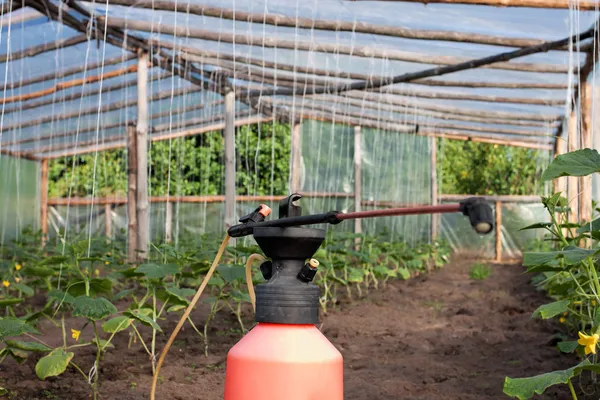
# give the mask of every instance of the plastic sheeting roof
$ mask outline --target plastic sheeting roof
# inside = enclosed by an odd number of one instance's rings
[[[347,45],[354,49],[391,52],[400,51],[432,56],[453,56],[467,58],[479,58],[510,50],[506,47],[445,41],[419,40],[352,32],[329,31],[276,26],[195,15],[98,3],[77,2],[96,16],[108,16],[109,23],[115,18],[151,24],[150,32],[126,28],[126,34],[145,39],[152,39],[224,55],[223,62],[232,57],[253,58],[278,65],[285,64],[336,72],[389,76],[432,68],[431,64],[391,60],[384,53],[382,58],[310,51],[263,47],[261,41],[276,39],[301,43]],[[413,3],[327,0],[191,0],[193,4],[302,18],[357,22],[407,28],[495,35],[510,38],[527,38],[551,41],[564,38],[590,28],[598,18],[598,12],[517,8],[502,8],[468,5],[425,5]],[[22,101],[5,102],[1,111],[0,148],[3,152],[28,155],[42,158],[53,157],[78,148],[101,148],[105,144],[124,144],[125,124],[136,119],[136,73],[133,72]],[[415,110],[448,107],[472,111],[471,115],[486,112],[528,113],[540,116],[564,114],[569,92],[565,89],[516,89],[437,87],[409,83],[389,86],[406,92],[405,96],[367,93],[369,106],[343,101],[338,97],[294,98],[276,95],[272,100],[277,104],[286,104],[298,113],[309,110],[330,115],[334,119],[345,114],[401,125],[437,126],[448,122],[474,128],[470,135],[503,139],[548,142],[548,138],[501,133],[506,130],[534,131],[551,136],[557,129],[555,124],[536,127],[516,126],[506,123],[485,124],[481,122],[449,121],[440,114],[415,116]],[[25,8],[3,16],[0,34],[0,53],[9,56],[9,61],[0,64],[0,80],[3,84],[3,97],[20,96],[52,87],[58,83],[119,70],[136,64],[131,52],[93,38],[74,45],[10,61],[21,51],[36,46],[74,38],[83,33],[43,15],[18,19],[20,15],[31,15],[32,9]],[[204,126],[222,120],[223,106],[221,94],[205,90],[157,66],[149,71],[148,95],[154,97],[149,112],[155,116],[150,125],[164,133]],[[483,68],[458,72],[434,79],[448,81],[575,84],[578,78],[565,73],[540,73]],[[161,33],[167,26],[251,36],[257,45],[236,44]],[[551,51],[521,58],[510,63],[540,63],[565,67],[583,63],[583,52]],[[439,93],[554,100],[553,104],[515,104],[499,102],[430,98]],[[269,73],[284,83],[295,76],[299,82],[335,84],[349,80],[268,69]],[[59,72],[73,67],[92,66],[97,63],[101,66],[61,78]],[[252,88],[278,86],[277,82],[263,79],[252,72],[258,80],[251,84]],[[236,101],[236,114],[245,116],[257,114],[242,102]],[[54,78],[21,87],[20,82],[47,74],[54,74]],[[64,11],[85,22],[86,17],[65,6]],[[101,62],[120,57],[122,62],[105,66]],[[240,86],[250,85],[245,76],[234,81]],[[407,110],[397,105],[400,100],[411,103]],[[162,49],[163,53],[179,56],[178,52]],[[234,67],[247,68],[243,62],[237,62]],[[209,60],[202,68],[211,69]],[[83,97],[80,93],[96,93]]]

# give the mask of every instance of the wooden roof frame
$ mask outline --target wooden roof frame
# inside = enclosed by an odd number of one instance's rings
[[[284,113],[265,106],[263,97],[275,95],[299,95],[313,100],[320,95],[332,95],[339,99],[352,100],[351,91],[361,91],[370,96],[376,92],[402,94],[389,89],[388,85],[403,82],[419,85],[447,87],[491,87],[521,89],[565,89],[565,84],[523,84],[507,82],[486,82],[476,83],[434,80],[430,78],[458,71],[479,68],[492,68],[551,73],[569,73],[564,67],[558,68],[547,64],[509,63],[513,59],[550,50],[567,50],[571,41],[577,43],[579,50],[589,54],[598,48],[595,26],[570,38],[550,42],[526,38],[505,38],[487,35],[409,29],[360,23],[292,18],[280,15],[243,12],[214,7],[161,0],[109,0],[109,4],[123,6],[171,11],[184,11],[194,14],[284,26],[303,27],[309,23],[312,29],[349,31],[413,39],[443,41],[517,47],[516,50],[472,60],[455,57],[439,58],[439,62],[411,53],[395,54],[406,61],[433,63],[442,66],[392,77],[370,76],[365,74],[335,73],[289,65],[275,65],[273,71],[286,71],[301,72],[322,80],[322,85],[303,85],[293,80],[277,79],[274,88],[257,90],[248,85],[240,87],[238,100],[249,105],[253,109],[265,113],[265,118],[290,118]],[[246,78],[238,69],[262,68],[263,78],[259,83],[269,83],[268,62],[247,57],[231,56],[219,53],[220,63],[214,60],[215,54],[197,49],[177,47],[170,43],[142,39],[123,31],[129,24],[138,30],[148,30],[148,24],[141,21],[127,21],[112,17],[94,17],[74,0],[68,1],[68,9],[59,10],[50,0],[22,0],[13,4],[13,11],[24,6],[29,6],[52,19],[59,21],[83,33],[87,33],[87,27],[70,13],[76,13],[95,22],[95,38],[106,38],[106,42],[134,53],[130,56],[122,57],[121,62],[131,61],[139,50],[150,52],[156,48],[182,51],[176,59],[164,52],[150,60],[152,65],[165,69],[201,88],[222,94],[231,87],[226,78],[233,76]],[[505,7],[568,8],[568,0],[402,0],[427,3],[470,4]],[[26,49],[0,58],[0,63],[82,43],[91,39],[84,34]],[[421,96],[431,98],[446,98],[456,100],[514,102],[518,104],[545,104],[543,99],[492,98],[487,96],[434,93]],[[38,76],[12,86],[19,87],[49,79],[69,76],[93,67],[88,65]],[[539,121],[516,120],[519,116],[506,117],[506,124],[526,122],[554,128],[558,118]],[[1,153],[34,159],[47,158],[34,152],[1,148]],[[587,56],[586,62],[578,68],[583,81],[593,69]],[[599,6],[594,1],[580,0],[580,10],[597,10]],[[221,68],[209,74],[193,65],[197,62]],[[43,138],[25,138],[2,143],[3,147],[38,140]],[[254,44],[252,38],[237,35],[230,38],[238,43]],[[480,123],[486,123],[481,116],[465,115],[463,110],[456,109],[456,118],[481,118]],[[212,35],[207,31],[191,30],[195,35],[211,41]],[[353,79],[357,82],[338,84],[321,78]],[[282,41],[262,38],[263,44],[281,45]],[[161,27],[161,33],[178,33],[174,27]],[[107,110],[124,105],[120,102],[101,107]],[[370,121],[370,125],[383,127],[385,122]],[[71,95],[71,99],[92,95],[92,90],[80,96]],[[8,1],[3,6],[3,12],[7,12],[12,2]],[[115,65],[121,63],[115,58],[104,62]],[[357,116],[343,115],[348,122]],[[27,127],[43,122],[38,121],[28,122]],[[326,120],[328,116],[320,115],[314,119]],[[502,119],[489,118],[492,125]],[[578,85],[573,104],[581,91]],[[467,135],[468,140],[474,140],[477,135]],[[445,134],[436,129],[431,135]],[[17,126],[7,126],[3,130],[15,129]],[[13,102],[28,100],[14,97]],[[434,119],[437,110],[429,110]],[[336,49],[321,48],[327,53]],[[464,132],[457,131],[453,134],[459,139],[459,134]],[[529,143],[525,137],[519,144]],[[553,99],[547,99],[553,104],[559,103]],[[482,140],[501,140],[482,137]],[[103,31],[105,21],[109,29]],[[52,90],[61,90],[59,84]],[[503,141],[508,145],[519,143]],[[539,144],[546,150],[547,144]],[[90,152],[87,148],[80,152]]]

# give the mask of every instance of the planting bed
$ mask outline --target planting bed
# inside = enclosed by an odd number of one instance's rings
[[[545,301],[543,294],[535,291],[522,267],[515,265],[493,265],[492,275],[483,280],[469,279],[470,261],[458,261],[456,256],[453,263],[428,275],[405,281],[391,280],[384,289],[372,292],[363,299],[350,302],[345,299],[323,319],[322,331],[343,354],[345,365],[345,400],[431,399],[468,400],[507,399],[502,390],[504,376],[529,376],[566,367],[573,363],[572,356],[557,353],[551,336],[560,328],[552,322],[531,319],[531,312]],[[226,312],[220,312],[211,327],[209,357],[204,357],[202,340],[186,325],[171,350],[162,369],[158,395],[158,399],[181,399],[222,400],[226,352],[240,338],[238,321]],[[127,350],[128,335],[115,336],[116,351],[108,351],[101,365],[100,399],[148,399],[151,379],[151,365],[147,355],[138,344]],[[87,399],[91,397],[89,388],[80,375],[70,369],[62,376],[41,381],[35,377],[35,358],[20,365],[8,358],[0,367],[1,385],[11,391],[5,398],[24,399]],[[42,326],[49,345],[61,345],[61,330],[45,322]],[[92,365],[94,353],[89,347],[77,353],[80,364]],[[550,388],[541,399],[568,398],[568,392]],[[204,321],[209,310],[207,305],[193,313],[193,320]],[[171,332],[178,316],[170,315],[170,322],[161,324],[167,334]],[[166,341],[167,335],[160,335],[157,346],[159,351]],[[69,320],[66,327],[78,325],[80,321]],[[245,318],[250,321],[251,315],[246,307]]]

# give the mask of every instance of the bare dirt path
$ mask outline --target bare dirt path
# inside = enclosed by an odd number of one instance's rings
[[[529,282],[530,276],[523,274],[523,268],[517,265],[493,265],[492,275],[481,282],[469,278],[470,261],[456,261],[436,272],[407,281],[396,281],[360,300],[345,301],[323,319],[322,331],[343,354],[345,366],[345,400],[435,399],[462,400],[508,399],[502,392],[504,376],[527,376],[571,366],[573,360],[568,356],[559,354],[550,342],[558,327],[551,323],[531,319],[531,312],[545,301],[543,294],[536,292]],[[158,399],[180,400],[222,400],[226,351],[240,338],[234,318],[222,313],[211,330],[210,356],[204,358],[201,340],[189,328],[180,334],[163,367]],[[100,372],[104,383],[101,399],[139,400],[148,398],[151,370],[147,355],[136,345],[127,351],[127,335],[122,335],[115,344],[118,351],[108,352]],[[89,398],[89,388],[81,377],[71,372],[60,378],[42,382],[35,379],[35,361],[31,360],[22,365],[7,360],[0,368],[0,385],[12,390],[14,399],[50,399],[73,400]],[[569,398],[563,390],[549,390],[543,399]],[[92,354],[77,355],[81,364],[92,363]],[[205,310],[199,310],[193,319],[203,321]],[[176,320],[162,326],[170,334]],[[165,334],[156,346],[159,350],[167,339]]]

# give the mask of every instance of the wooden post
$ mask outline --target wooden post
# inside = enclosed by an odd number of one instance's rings
[[[291,135],[291,149],[290,172],[290,189],[291,193],[297,193],[300,189],[301,158],[302,154],[301,143],[301,122],[297,122],[293,124]]]
[[[438,205],[438,195],[437,172],[437,139],[433,136],[429,138],[430,148],[430,156],[431,190],[431,205]],[[439,214],[431,214],[431,240],[434,241],[437,239],[438,234]]]
[[[41,161],[41,165],[40,196],[41,210],[40,217],[40,221],[42,237],[42,246],[46,243],[48,236],[48,159],[44,159]]]
[[[568,177],[567,180],[568,184],[567,191],[568,206],[570,207],[570,211],[568,215],[568,222],[577,223],[579,218],[579,187],[578,183],[579,179],[578,177]],[[578,116],[576,111],[574,108],[570,114],[568,125],[568,151],[570,152],[579,149],[578,140]]]
[[[495,225],[496,223],[495,230],[495,244],[496,262],[502,262],[502,202],[498,201],[495,204],[495,210],[496,218]]]
[[[136,127],[137,169],[137,184],[136,188],[137,200],[136,209],[138,229],[137,230],[137,244],[139,251],[139,259],[146,259],[148,255],[149,239],[149,214],[148,191],[148,160],[147,156],[148,152],[148,96],[147,92],[148,70],[148,53],[140,51],[138,61],[137,82],[137,123]]]
[[[128,164],[128,191],[127,200],[128,222],[128,261],[133,262],[136,260],[137,238],[137,229],[138,229],[136,208],[137,196],[137,160],[136,131],[136,127],[132,125],[127,125],[127,142]]]
[[[354,211],[357,212],[361,211],[362,194],[361,185],[361,166],[362,162],[361,139],[361,126],[355,126],[354,129]],[[362,233],[362,219],[355,219],[354,226],[355,233],[358,234]],[[356,244],[358,245],[360,241],[357,237]]]
[[[568,195],[567,191],[568,185],[568,181],[567,177],[561,177],[554,180],[554,192],[559,193],[564,197],[568,199]],[[556,136],[556,149],[555,156],[559,156],[563,154],[567,153],[567,138],[562,138],[562,131]],[[562,219],[562,212],[557,212],[555,217],[557,218],[557,222],[560,224],[566,223],[567,221]],[[563,227],[563,235],[567,235],[567,229]]]
[[[235,92],[231,90],[225,94],[225,127],[224,131],[225,141],[225,224],[227,229],[236,223],[235,216],[236,188],[236,184],[235,179],[236,175],[235,154]]]
[[[165,207],[165,239],[166,243],[170,243],[172,240],[172,226],[173,206],[172,208],[173,203],[171,202],[166,202]]]
[[[112,238],[112,215],[111,204],[106,202],[105,207],[105,234],[107,238],[108,243],[108,239]]]
[[[581,148],[592,148],[592,132],[593,130],[591,117],[592,113],[592,91],[590,83],[587,81],[581,82],[582,94],[580,98],[580,112],[582,124],[581,127]],[[579,211],[579,222],[582,223],[590,222],[592,219],[592,175],[580,177],[579,186],[580,184]]]

